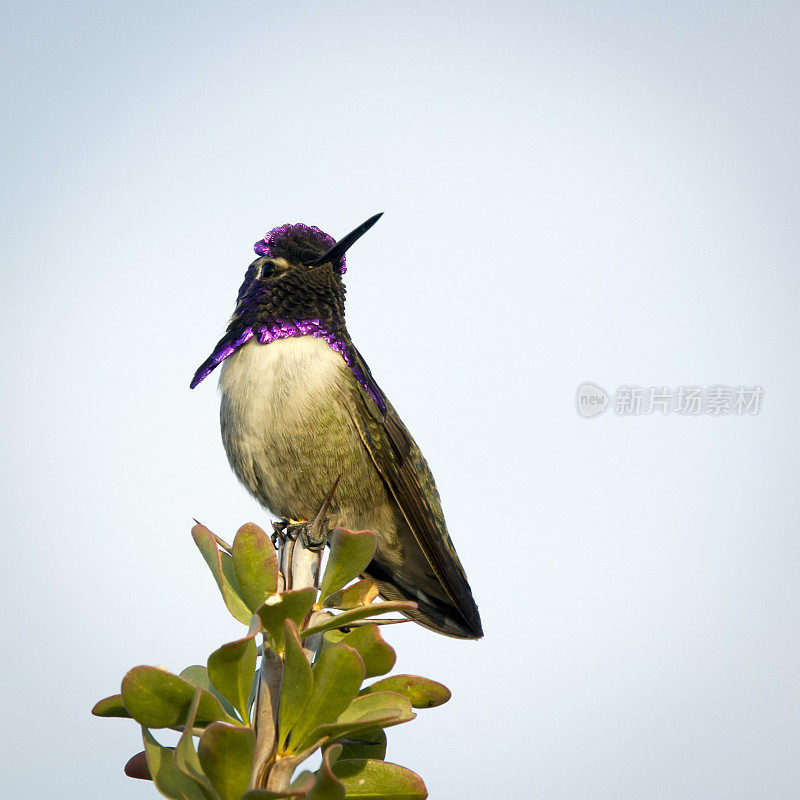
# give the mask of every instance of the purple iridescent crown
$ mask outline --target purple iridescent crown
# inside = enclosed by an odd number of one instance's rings
[[[302,223],[287,224],[271,229],[261,240],[254,245],[254,251],[259,256],[276,258],[283,257],[291,263],[302,263],[310,261],[324,253],[335,244],[335,239],[315,226],[308,226]],[[347,263],[343,254],[334,265],[341,274],[345,274]]]

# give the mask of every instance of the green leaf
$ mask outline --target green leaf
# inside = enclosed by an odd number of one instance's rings
[[[284,675],[282,680],[278,722],[279,740],[279,750],[287,740],[288,735],[299,719],[312,693],[313,685],[312,669],[302,649],[296,624],[288,619],[285,623],[285,642]]]
[[[313,667],[313,686],[311,695],[302,716],[290,734],[287,752],[297,753],[315,744],[317,740],[308,738],[320,726],[334,722],[337,718],[350,704],[356,696],[364,676],[364,668],[362,660],[355,650],[345,645],[334,644],[324,650]]]
[[[315,777],[312,772],[305,770],[293,779],[290,785],[290,790],[306,793],[312,788],[315,782]]]
[[[335,722],[322,725],[311,733],[309,740],[317,741],[326,737],[335,739],[346,738],[356,738],[360,732],[376,728],[384,728],[400,724],[414,719],[416,715],[412,711],[409,701],[401,695],[389,691],[358,697],[339,715]]]
[[[416,603],[409,601],[392,601],[373,604],[369,606],[352,609],[331,617],[323,622],[301,631],[301,638],[339,628],[346,627],[354,622],[376,615],[397,611],[412,610],[418,607]]]
[[[185,667],[178,675],[189,682],[193,685],[214,693],[214,688],[208,675],[207,667],[199,664]]]
[[[233,727],[219,723],[213,723],[206,728],[199,741],[198,754],[203,770],[222,800],[239,800],[248,788],[255,744],[255,734],[251,728]]]
[[[420,676],[404,674],[400,674],[385,678],[363,688],[359,694],[363,695],[373,692],[392,691],[403,695],[408,698],[414,708],[426,708],[438,706],[447,702],[451,697],[451,693],[447,687],[440,683]]]
[[[379,760],[367,759],[340,759],[333,764],[332,771],[344,784],[347,798],[355,800],[425,800],[428,796],[427,790],[421,778],[412,771],[400,766]]]
[[[227,553],[220,550],[212,532],[202,524],[196,524],[192,529],[192,536],[203,557],[210,569],[230,613],[239,621],[247,626],[253,613],[248,607],[242,596],[242,590],[239,585],[232,557]]]
[[[207,667],[202,665],[190,665],[182,670],[178,676],[190,682],[193,686],[202,688],[211,693],[217,698],[228,715],[234,718],[237,713],[235,709],[228,699],[224,697],[212,683],[209,676]]]
[[[255,638],[260,629],[260,619],[255,614],[246,637],[223,645],[208,657],[208,675],[213,684],[237,710],[245,724],[250,725],[248,701],[256,667],[257,653]]]
[[[316,596],[316,591],[312,586],[301,589],[287,591],[272,595],[256,610],[263,628],[267,633],[271,646],[279,653],[283,653],[284,647],[284,622],[289,619],[296,623],[299,627],[311,610]]]
[[[268,535],[259,527],[252,523],[247,523],[239,529],[233,542],[232,554],[235,571],[244,600],[252,612],[264,603],[267,597],[277,592],[279,572],[275,549]]]
[[[179,770],[196,784],[203,789],[205,794],[216,797],[214,790],[208,778],[203,771],[197,753],[194,748],[192,731],[195,724],[197,711],[201,700],[201,689],[197,687],[187,716],[185,728],[175,749],[175,762]]]
[[[343,633],[338,630],[329,631],[325,636],[326,641],[333,643],[340,642],[356,649],[365,664],[365,677],[368,678],[386,674],[393,668],[396,661],[396,654],[394,650],[382,637],[376,625],[366,625],[352,630],[348,633]]]
[[[332,745],[323,752],[322,762],[320,767],[317,771],[314,785],[307,795],[307,800],[345,800],[345,786],[334,774],[331,768],[331,764],[338,756],[341,751],[341,745]]]
[[[157,742],[147,729],[143,727],[142,732],[148,769],[158,791],[164,796],[173,800],[207,800],[208,796],[201,788],[179,770],[176,765],[173,748],[164,747]]]
[[[91,713],[96,716],[100,717],[115,718],[132,718],[124,704],[121,694],[116,694],[98,701],[92,709]]]
[[[330,552],[322,580],[319,587],[321,597],[326,598],[331,594],[339,590],[364,571],[374,555],[376,544],[376,535],[370,531],[353,532],[342,528],[335,528],[330,537]]]
[[[387,747],[387,736],[382,728],[362,730],[352,736],[340,741],[343,746],[340,759],[364,758],[384,760]]]
[[[337,723],[360,722],[378,714],[382,712],[397,711],[401,712],[397,723],[412,720],[417,716],[412,710],[409,700],[402,695],[394,692],[384,691],[356,697],[337,719]]]
[[[174,759],[174,749],[161,746],[145,727],[142,732],[148,770],[159,792],[166,797],[176,800],[182,800],[183,796],[180,788],[186,784],[185,778],[176,767]]]
[[[361,606],[365,606],[371,604],[378,595],[378,589],[374,582],[370,579],[364,578],[346,588],[333,593],[325,598],[322,603],[322,607],[331,607],[344,610]]]
[[[192,684],[160,667],[139,666],[130,670],[122,680],[122,699],[131,716],[144,726],[152,728],[162,728],[184,724],[196,689]],[[201,696],[196,720],[202,725],[216,720],[222,720],[235,724],[239,723],[224,711],[217,698],[209,692],[201,690]]]

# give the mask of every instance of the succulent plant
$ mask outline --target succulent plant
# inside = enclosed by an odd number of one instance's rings
[[[409,800],[428,797],[423,780],[411,770],[385,761],[387,728],[415,719],[415,710],[445,704],[451,692],[440,683],[415,675],[388,675],[397,660],[394,649],[384,640],[378,626],[387,622],[385,614],[414,608],[413,602],[377,602],[377,589],[370,579],[358,579],[375,552],[375,533],[335,528],[330,536],[330,554],[318,586],[291,588],[291,578],[281,572],[273,540],[254,523],[239,529],[231,547],[199,523],[191,533],[215,580],[229,612],[248,629],[243,636],[221,646],[208,657],[206,666],[191,665],[177,675],[157,666],[136,666],[123,677],[120,693],[99,701],[91,712],[97,716],[131,718],[141,726],[144,750],[130,758],[124,770],[131,777],[152,780],[161,795],[176,800],[342,800],[346,798]],[[171,728],[182,733],[176,746],[164,746],[153,732]],[[304,761],[321,748],[322,762],[318,770],[297,772]]]

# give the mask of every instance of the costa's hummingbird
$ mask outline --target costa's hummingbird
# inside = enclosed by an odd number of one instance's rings
[[[434,480],[422,453],[380,388],[351,339],[345,325],[345,251],[380,219],[378,213],[337,242],[318,227],[289,223],[271,230],[254,248],[258,258],[248,266],[227,331],[190,382],[193,389],[221,363],[221,434],[232,470],[263,507],[285,520],[312,520],[338,478],[330,509],[332,523],[352,529],[370,529],[377,533],[376,553],[366,572],[386,600],[415,600],[419,607],[408,616],[429,629],[457,638],[481,638],[481,621],[467,579],[448,533]]]

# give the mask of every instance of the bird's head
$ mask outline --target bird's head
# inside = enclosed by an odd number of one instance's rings
[[[234,318],[262,318],[267,321],[276,319],[292,321],[322,317],[331,322],[343,320],[344,310],[344,285],[341,277],[346,270],[345,253],[382,215],[376,214],[338,241],[316,227],[300,223],[284,225],[273,229],[254,246],[258,258],[249,265],[238,295]]]
[[[344,326],[344,304],[345,288],[341,277],[346,270],[345,252],[383,216],[380,212],[337,241],[316,227],[300,223],[288,224],[273,229],[253,247],[258,257],[249,266],[238,294],[236,306],[226,334],[206,361],[198,370],[192,382],[192,388],[206,377],[214,368],[254,335],[264,342],[295,335],[306,335],[306,330],[314,335],[324,331],[332,334]]]

